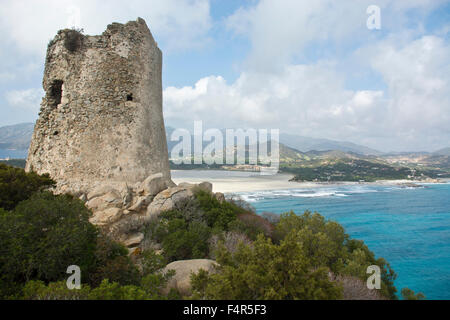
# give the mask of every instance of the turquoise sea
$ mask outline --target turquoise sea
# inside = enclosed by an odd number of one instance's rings
[[[292,210],[299,214],[307,210],[316,211],[328,218],[341,223],[351,237],[363,240],[378,257],[384,257],[391,265],[398,275],[396,286],[399,292],[405,286],[417,292],[423,292],[428,299],[450,299],[450,184],[427,184],[420,188],[408,188],[380,185],[347,185],[306,189],[284,190],[240,193],[241,196],[255,207],[258,213],[267,212],[281,213]]]

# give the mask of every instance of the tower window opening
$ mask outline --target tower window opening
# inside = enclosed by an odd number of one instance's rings
[[[50,98],[53,100],[53,104],[55,107],[61,104],[62,98],[63,89],[62,91],[63,81],[61,80],[56,80],[51,84],[50,91]]]

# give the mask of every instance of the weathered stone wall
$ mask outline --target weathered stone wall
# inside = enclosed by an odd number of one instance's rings
[[[46,94],[42,101],[40,116],[36,124],[25,169],[42,174],[47,173],[57,181],[57,193],[70,192],[79,197],[93,213],[90,221],[101,228],[105,233],[135,252],[143,246],[145,225],[157,218],[160,213],[169,210],[178,209],[193,198],[195,190],[200,189],[212,194],[212,185],[208,183],[197,185],[181,184],[177,186],[171,181],[166,138],[162,110],[162,56],[144,20],[139,20],[125,24],[112,23],[100,36],[85,36],[73,30],[61,30],[48,46],[43,84]]]
[[[42,101],[39,119],[36,124],[28,156],[26,169],[35,171],[41,174],[47,173],[58,182],[58,191],[89,192],[93,186],[107,182],[125,182],[130,185],[143,181],[152,174],[161,173],[168,186],[170,185],[170,175],[167,146],[162,111],[162,54],[143,19],[124,24],[112,23],[102,35],[94,36],[86,36],[72,30],[61,30],[49,44],[43,80],[43,87],[46,93]]]

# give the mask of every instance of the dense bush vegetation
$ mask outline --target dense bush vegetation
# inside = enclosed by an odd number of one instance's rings
[[[97,229],[88,221],[90,213],[81,201],[76,201],[70,195],[56,196],[48,192],[34,194],[30,199],[21,202],[13,211],[2,213],[0,224],[2,240],[2,252],[0,263],[2,280],[7,282],[22,283],[35,279],[48,282],[60,280],[66,276],[66,268],[71,265],[78,265],[84,273],[88,273],[94,266],[94,256],[97,233]]]
[[[219,266],[217,274],[209,275],[202,273],[193,277],[193,281],[197,296],[202,298],[221,299],[333,299],[342,297],[341,285],[337,282],[332,282],[329,276],[329,271],[334,274],[355,276],[365,281],[367,280],[367,267],[371,265],[379,265],[382,271],[382,285],[381,294],[387,298],[396,299],[396,290],[393,284],[396,275],[383,259],[375,259],[374,254],[360,241],[350,240],[340,225],[331,221],[327,221],[320,215],[307,212],[302,216],[297,216],[292,212],[283,215],[275,229],[273,240],[261,235],[253,244],[242,244],[237,251],[233,252],[223,244],[216,253]]]
[[[1,194],[0,225],[0,299],[19,298],[52,299],[128,299],[132,298],[159,299],[165,298],[160,293],[171,274],[163,275],[156,273],[167,264],[165,260],[151,252],[145,252],[133,261],[128,255],[128,249],[106,237],[89,220],[91,213],[80,200],[70,195],[55,195],[50,192],[42,190],[54,184],[48,177],[1,165],[0,170],[0,189],[6,192]],[[68,276],[66,270],[69,265],[78,265],[81,270],[82,290],[68,290],[65,282]],[[176,297],[176,293],[171,293],[171,297]]]
[[[389,264],[382,258],[376,259],[374,253],[370,251],[363,241],[354,240],[349,238],[341,225],[333,221],[328,221],[322,216],[316,213],[312,215],[309,211],[300,217],[291,212],[282,215],[279,223],[277,224],[275,234],[278,241],[285,239],[290,234],[295,233],[295,237],[291,238],[301,242],[307,256],[311,262],[311,266],[315,268],[324,266],[334,273],[354,276],[366,281],[368,277],[367,273],[367,266],[376,265],[380,267],[382,284],[381,293],[386,297],[392,299],[396,298],[396,290],[394,283],[396,276],[395,272],[391,269]]]
[[[149,275],[142,278],[140,285],[121,285],[116,282],[111,282],[107,279],[103,280],[99,286],[92,288],[88,285],[84,285],[80,290],[69,290],[64,280],[46,285],[43,281],[31,281],[27,283],[23,289],[23,299],[30,300],[154,300],[177,299],[181,298],[177,293],[172,291],[168,296],[162,296],[159,292],[165,285],[168,278],[156,275]]]
[[[333,161],[328,161],[324,163],[319,162],[309,166],[301,166],[294,164],[290,164],[282,166],[281,170],[295,175],[294,181],[358,181],[362,180],[367,182],[386,179],[406,179],[414,173],[410,168],[404,167],[394,167],[386,164],[373,162],[364,160],[352,159],[347,159],[346,158]]]
[[[27,284],[28,295],[33,288],[35,293],[45,292],[41,297],[50,296],[53,290],[55,295],[60,295],[64,286],[58,282],[67,279],[66,268],[71,265],[78,265],[81,269],[83,287],[87,285],[94,288],[89,297],[98,293],[101,288],[110,287],[117,291],[113,297],[118,297],[120,292],[135,293],[137,289],[129,286],[136,286],[145,291],[147,298],[151,296],[160,298],[158,291],[164,285],[166,280],[164,276],[156,274],[156,269],[160,269],[166,265],[164,261],[149,253],[144,253],[138,263],[144,265],[141,272],[137,266],[128,256],[128,249],[101,234],[89,221],[90,212],[81,201],[69,195],[56,196],[48,192],[34,194],[31,198],[20,203],[14,210],[9,212],[2,210],[0,214],[0,228],[1,248],[0,263],[1,281],[0,298],[20,297],[22,287]],[[63,292],[70,298],[74,294],[66,288]]]
[[[319,215],[308,212],[300,216],[290,212],[277,217],[267,212],[262,218],[246,203],[238,199],[220,201],[212,194],[198,190],[193,197],[177,209],[163,213],[146,228],[146,241],[161,246],[162,251],[146,250],[130,257],[126,248],[108,238],[89,222],[91,214],[82,201],[70,195],[55,195],[45,189],[53,185],[52,179],[2,165],[0,169],[0,187],[12,196],[1,194],[0,223],[0,298],[49,299],[172,299],[181,297],[173,290],[167,295],[160,294],[173,273],[163,274],[159,272],[171,261],[201,258],[215,259],[218,263],[217,272],[212,274],[202,272],[192,276],[193,298],[210,299],[302,299],[379,298],[396,299],[395,273],[384,259],[376,257],[362,241],[351,239],[345,232],[342,226]],[[366,291],[364,286],[368,276],[366,267],[377,264],[381,270],[381,291],[376,294]],[[68,290],[65,282],[67,278],[66,270],[69,265],[78,265],[82,269],[82,290]],[[404,288],[402,295],[404,299],[424,299],[423,295]]]
[[[136,266],[128,256],[128,250],[122,245],[112,240],[100,233],[97,239],[96,248],[94,255],[94,265],[92,269],[88,274],[89,279],[86,279],[89,284],[95,287],[101,284],[101,283],[105,278],[113,282],[123,285],[138,285],[140,281],[140,274],[138,269]]]
[[[423,300],[426,298],[424,294],[420,292],[416,294],[414,291],[408,288],[403,288],[401,292],[403,300]]]
[[[289,238],[282,241],[279,245],[273,244],[271,240],[260,235],[253,245],[241,245],[235,253],[230,253],[224,246],[218,253],[217,261],[220,265],[216,274],[207,275],[204,271],[192,277],[193,288],[196,292],[196,298],[217,299],[248,300],[271,299],[336,299],[342,297],[341,288],[329,280],[326,268],[311,268],[310,262],[305,253],[300,242],[294,241]]]
[[[158,221],[150,225],[147,231],[147,236],[156,242],[161,243],[164,255],[168,261],[207,258],[211,256],[210,250],[209,240],[214,236],[222,235],[229,231],[233,231],[247,235],[252,239],[256,239],[256,236],[261,233],[265,234],[268,222],[246,208],[240,206],[238,202],[219,201],[212,195],[206,192],[199,190],[195,195],[195,200],[187,202],[181,209],[165,212],[160,215]]]
[[[38,175],[35,173],[27,173],[22,169],[13,167],[0,163],[0,208],[7,210],[12,210],[20,202],[29,198],[34,193],[45,189],[54,186],[54,181],[47,175]]]

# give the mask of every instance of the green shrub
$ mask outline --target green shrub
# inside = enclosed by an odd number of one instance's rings
[[[44,282],[40,281],[30,281],[26,283],[23,289],[23,294],[21,298],[25,300],[87,300],[89,295],[90,290],[90,286],[82,286],[81,290],[70,290],[68,289],[65,281],[51,283],[47,286]]]
[[[275,229],[274,236],[277,241],[281,241],[291,232],[296,231],[296,238],[302,245],[313,267],[325,266],[335,273],[358,277],[365,282],[370,275],[367,274],[367,268],[372,265],[380,266],[382,283],[381,294],[387,298],[392,299],[396,299],[396,290],[394,283],[396,275],[387,262],[382,258],[376,259],[374,254],[362,241],[350,239],[341,225],[333,221],[327,221],[324,217],[317,213],[313,214],[307,211],[304,215],[298,216],[292,212],[283,214]]]
[[[138,285],[140,281],[140,276],[139,271],[128,255],[128,249],[121,244],[114,241],[102,234],[98,237],[95,254],[95,263],[93,271],[89,272],[89,284],[93,287],[97,287],[104,279],[108,279],[113,282],[123,285]]]
[[[274,244],[261,234],[252,246],[241,244],[238,250],[233,254],[224,247],[219,251],[217,261],[219,265],[217,273],[209,275],[204,272],[191,276],[194,294],[194,298],[203,299],[257,300],[304,299],[339,299],[342,295],[342,288],[329,280],[326,268],[312,269],[308,258],[305,254],[301,244],[289,235],[278,245]]]
[[[416,294],[414,291],[408,288],[403,288],[401,291],[402,298],[405,300],[425,300],[426,298],[424,294],[420,292]]]
[[[111,283],[108,279],[104,279],[101,283],[97,288],[91,290],[88,296],[88,300],[148,300],[147,292],[141,288],[137,286],[130,285],[122,286],[115,282]]]
[[[152,250],[146,250],[130,258],[126,248],[98,232],[97,228],[89,223],[90,212],[81,201],[69,195],[57,196],[42,190],[55,184],[46,176],[26,173],[22,170],[0,165],[0,191],[5,190],[6,194],[0,193],[0,298],[79,300],[89,299],[116,300],[179,299],[180,295],[173,290],[165,297],[161,293],[173,273],[163,274],[159,272],[169,261],[214,257],[220,265],[215,274],[200,273],[192,277],[194,298],[208,299],[342,299],[342,283],[333,279],[351,279],[352,291],[358,290],[367,279],[366,268],[371,265],[378,265],[382,271],[382,288],[379,294],[391,299],[397,298],[394,283],[396,275],[384,259],[376,257],[362,241],[350,239],[342,226],[319,215],[308,212],[299,217],[292,212],[284,214],[277,221],[276,225],[257,215],[252,208],[238,199],[221,202],[205,191],[196,191],[194,199],[186,201],[179,209],[162,213],[157,220],[147,227],[146,236],[161,244],[164,255],[158,255]],[[69,265],[81,266],[83,286],[81,290],[68,290],[65,283],[67,277],[66,270]],[[423,299],[424,295],[405,288],[401,293],[405,299]]]
[[[374,253],[365,245],[363,241],[351,239],[346,242],[345,246],[347,250],[346,261],[345,265],[341,273],[347,275],[355,276],[365,281],[371,276],[367,274],[367,267],[373,265],[379,266],[381,270],[381,288],[380,293],[385,297],[389,299],[398,299],[396,294],[397,290],[394,284],[394,282],[397,276],[393,269],[391,268],[389,263],[385,259],[381,258],[376,259]]]
[[[122,299],[163,298],[160,294],[161,289],[167,282],[169,275],[161,275],[156,272],[166,265],[166,260],[152,252],[147,251],[137,257],[136,265],[128,255],[128,249],[100,233],[96,227],[88,221],[92,214],[86,207],[83,202],[70,195],[55,195],[42,189],[55,185],[53,181],[46,176],[41,176],[0,164],[0,191],[6,191],[0,194],[0,200],[5,209],[0,208],[0,299],[11,299],[23,297],[27,299],[83,299],[118,298]],[[68,276],[66,270],[69,265],[78,265],[81,269],[83,290],[67,290],[65,282]],[[187,230],[192,238],[203,232],[193,223]],[[191,254],[202,255],[205,250],[194,246]],[[180,297],[174,292],[170,292],[170,297]],[[183,249],[174,248],[175,254]],[[194,239],[189,243],[194,244],[198,241]],[[113,291],[108,295],[107,290]],[[166,241],[170,243],[170,236]]]
[[[227,231],[229,228],[229,224],[236,220],[238,214],[246,212],[244,209],[239,207],[235,204],[227,201],[221,202],[216,199],[213,195],[204,191],[198,191],[195,195],[199,208],[203,214],[203,217],[208,226],[215,229],[223,231]]]
[[[82,285],[80,290],[69,290],[65,281],[54,282],[47,285],[41,281],[31,281],[27,282],[23,289],[21,298],[25,300],[150,300],[177,299],[181,298],[175,291],[171,291],[168,297],[162,296],[161,291],[166,285],[173,273],[169,273],[165,275],[157,274],[150,274],[144,277],[138,285],[121,285],[116,282],[111,282],[107,279],[102,280],[99,286],[92,288],[88,285]]]
[[[141,288],[146,292],[148,299],[155,300],[177,299],[181,298],[180,297],[179,293],[173,289],[169,292],[168,296],[164,296],[161,292],[166,286],[169,280],[175,275],[174,270],[165,274],[157,273],[149,274],[142,278],[141,284]]]
[[[22,201],[28,199],[34,193],[46,189],[55,185],[55,182],[47,175],[39,175],[33,172],[27,173],[22,169],[13,167],[0,163],[0,208],[7,210],[12,210]]]
[[[250,212],[246,212],[238,215],[236,220],[229,224],[229,229],[242,233],[248,236],[251,240],[255,240],[260,233],[267,237],[272,237],[274,229],[274,226],[270,222],[254,213]]]
[[[69,290],[64,281],[53,283],[47,285],[43,282],[39,281],[31,281],[26,284],[23,290],[23,294],[22,299],[27,300],[148,300],[148,296],[144,289],[137,286],[121,286],[120,284],[104,279],[97,288],[92,289],[87,285],[83,285],[80,290]]]
[[[162,269],[167,265],[167,261],[164,256],[158,254],[153,250],[146,250],[140,254],[137,264],[139,265],[143,275],[145,276],[149,274],[153,274],[158,272]]]
[[[0,271],[2,278],[2,282],[12,284],[23,284],[30,280],[40,280],[46,282],[58,281],[67,278],[66,270],[69,265],[77,265],[81,268],[82,276],[89,273],[95,265],[95,250],[98,231],[95,226],[89,223],[90,212],[81,201],[68,195],[56,196],[48,192],[34,194],[29,200],[22,201],[12,212],[1,212],[0,217],[0,232],[2,247],[2,254],[0,258]],[[2,286],[2,296],[12,294],[4,291]]]
[[[208,241],[212,235],[227,231],[236,223],[238,215],[244,213],[244,209],[232,203],[219,201],[211,194],[201,190],[195,191],[195,199],[184,204],[181,209],[165,212],[160,215],[157,223],[150,224],[147,228],[146,234],[156,241],[161,243],[164,254],[168,261],[204,258],[209,257],[209,246]]]
[[[162,215],[161,220],[156,233],[157,235],[157,239],[160,239],[165,257],[170,261],[203,258],[208,257],[208,239],[210,238],[212,230],[204,222],[194,221],[189,223],[185,220],[181,218],[173,218],[174,212],[169,212]],[[169,216],[173,216],[170,220],[165,218]]]

